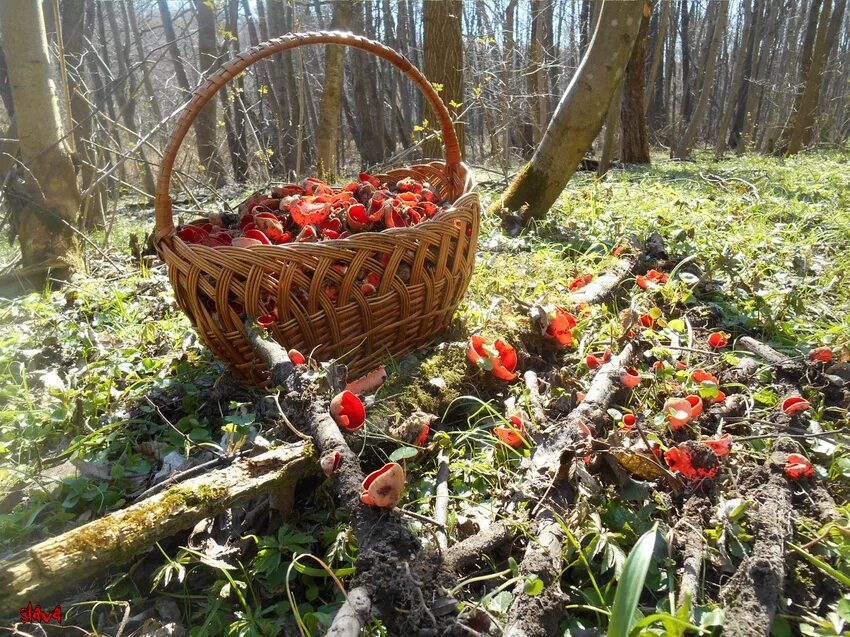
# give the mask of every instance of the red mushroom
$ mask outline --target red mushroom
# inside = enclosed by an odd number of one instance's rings
[[[809,360],[815,362],[830,363],[833,359],[833,355],[832,351],[829,347],[823,346],[811,350],[809,354]]]
[[[633,388],[639,385],[641,381],[641,376],[638,370],[632,367],[622,367],[620,374],[620,379],[622,384],[626,387]]]
[[[468,358],[474,364],[483,368],[489,368],[495,377],[507,381],[514,380],[518,375],[515,371],[517,364],[517,356],[513,347],[501,340],[496,339],[491,347],[484,337],[476,335],[470,338],[470,346],[468,350]]]
[[[306,360],[303,354],[301,354],[298,350],[294,349],[289,349],[288,354],[290,360],[293,364],[298,365],[305,364]]]
[[[806,458],[800,454],[792,453],[787,455],[784,471],[790,478],[795,479],[812,477],[814,472],[812,463]]]
[[[784,400],[781,408],[783,413],[787,415],[793,415],[798,414],[810,409],[811,405],[805,398],[798,396],[793,396]]]
[[[359,398],[353,393],[347,390],[335,395],[330,404],[330,413],[334,420],[341,429],[347,432],[353,432],[362,427],[365,422],[365,408]]]
[[[561,346],[568,347],[573,343],[574,337],[572,330],[576,327],[577,323],[573,315],[558,306],[555,310],[555,316],[547,327],[545,333],[546,337],[556,341]]]
[[[361,494],[360,499],[363,504],[385,508],[392,508],[397,505],[404,487],[406,478],[404,470],[398,463],[387,463],[380,469],[369,474],[364,480],[361,486]]]
[[[670,425],[671,429],[677,430],[682,428],[692,417],[692,411],[693,407],[690,402],[682,398],[669,398],[664,402],[663,410],[666,415]]]
[[[712,333],[708,338],[708,344],[713,348],[717,349],[725,347],[728,343],[729,339],[729,334],[721,331]]]
[[[342,460],[342,454],[338,451],[333,451],[322,456],[320,460],[320,465],[324,474],[329,477],[337,472]]]
[[[523,436],[524,429],[524,425],[519,415],[514,415],[509,419],[514,428],[502,427],[495,427],[492,432],[504,443],[512,448],[519,449],[525,445],[525,440]]]

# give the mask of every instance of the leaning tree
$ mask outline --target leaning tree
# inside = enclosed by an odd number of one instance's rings
[[[604,0],[594,34],[587,51],[556,109],[540,143],[530,161],[518,174],[500,199],[493,204],[491,212],[520,212],[524,219],[543,218],[563,189],[601,129],[616,89],[620,84],[643,18],[644,0]]]

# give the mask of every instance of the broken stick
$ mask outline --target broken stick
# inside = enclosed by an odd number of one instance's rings
[[[303,442],[278,448],[254,457],[241,458],[230,466],[173,486],[154,496],[23,550],[0,562],[0,616],[15,612],[29,600],[45,598],[68,587],[72,583],[129,560],[155,542],[192,527],[200,521],[268,491],[296,481],[317,469],[312,445]]]

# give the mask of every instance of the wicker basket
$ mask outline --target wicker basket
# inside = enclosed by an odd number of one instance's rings
[[[397,357],[427,344],[446,328],[468,286],[473,269],[479,229],[480,203],[472,176],[462,162],[458,141],[447,109],[430,83],[406,58],[383,45],[348,33],[317,32],[282,36],[249,49],[222,66],[208,81],[198,88],[176,124],[164,156],[157,187],[155,245],[167,268],[178,304],[189,317],[204,343],[246,383],[267,385],[267,370],[246,338],[243,320],[234,308],[236,300],[252,318],[267,314],[264,302],[275,300],[278,320],[269,328],[278,342],[324,360],[344,355],[352,375],[368,372],[389,356]],[[430,182],[452,206],[429,220],[411,227],[356,234],[340,240],[247,248],[189,245],[176,236],[169,187],[175,156],[195,117],[224,84],[254,63],[271,55],[308,44],[337,44],[362,49],[394,64],[417,84],[437,114],[443,135],[445,160],[394,170],[380,176],[391,183],[407,177]],[[376,293],[365,297],[355,279],[364,270],[382,277]],[[333,301],[323,292],[329,283],[339,291]],[[340,262],[348,268],[331,268]]]

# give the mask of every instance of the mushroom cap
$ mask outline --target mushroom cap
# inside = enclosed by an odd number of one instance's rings
[[[404,488],[406,476],[403,468],[397,463],[387,463],[382,468],[369,474],[364,480],[361,486],[361,503],[382,508],[392,508],[396,506],[400,499],[401,494]]]
[[[341,429],[348,432],[352,432],[362,427],[365,421],[365,409],[363,404],[357,396],[349,391],[346,390],[334,396],[330,404],[330,413],[334,420]]]
[[[798,396],[793,396],[784,400],[781,407],[784,414],[789,415],[794,415],[808,410],[811,406],[809,402],[805,398]]]

